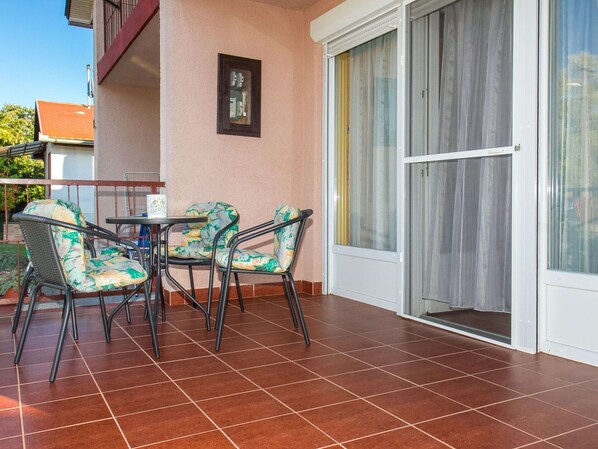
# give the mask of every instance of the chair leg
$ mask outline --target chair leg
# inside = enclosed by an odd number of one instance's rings
[[[32,292],[25,322],[20,336],[15,355],[14,360],[14,364],[19,364],[20,360],[31,321],[33,314],[38,293],[41,289],[41,285],[37,285]]]
[[[24,277],[15,311],[12,327],[12,334],[15,334],[17,330],[24,301],[29,285],[29,281],[34,271],[33,266],[29,264]]]
[[[230,271],[226,274],[228,275],[223,275],[219,300],[217,322],[216,320],[217,334],[216,343],[215,347],[215,351],[218,352],[220,348],[222,336],[224,325],[224,320],[226,309]]]
[[[294,327],[296,329],[298,328],[298,324],[297,319],[295,312],[294,307],[292,303],[290,290],[288,284],[288,280],[286,276],[287,275],[282,275],[283,283],[287,300],[290,312]]]
[[[156,322],[153,318],[148,320],[149,321],[150,329],[151,336],[156,358],[160,359],[160,354],[156,332],[157,332],[156,326]],[[144,287],[144,294],[146,306],[146,313],[151,310],[151,292],[148,285],[149,281],[146,281],[146,285]]]
[[[76,313],[74,301],[73,297],[72,302],[70,308],[70,313],[72,317],[72,326],[73,338],[76,342],[78,339],[78,329]],[[68,311],[65,303],[65,313]],[[65,294],[65,302],[66,300],[66,292]]]
[[[237,294],[241,311],[244,312],[245,310],[242,295],[239,281],[238,277],[238,273],[235,272],[234,275],[236,286]]]
[[[100,305],[102,320],[105,336],[106,342],[109,342],[110,340],[108,325],[107,320],[107,316],[105,303],[104,296],[102,292],[98,292],[99,301]]]
[[[125,305],[125,314],[128,325],[129,324],[131,323],[131,316],[129,303],[127,302]],[[123,298],[126,298],[128,295],[128,291],[127,287],[123,287],[122,289],[123,293]]]
[[[295,299],[295,303],[301,327],[306,345],[308,346],[310,345],[310,341],[305,321],[303,313],[301,307],[296,287],[294,279],[290,271],[287,275],[289,279],[291,290]]]
[[[190,284],[190,293],[193,298],[196,299],[194,282],[193,275],[193,270],[191,265],[188,265],[188,269]],[[192,302],[192,304],[193,308],[197,308],[196,304]]]
[[[207,306],[206,308],[208,316],[212,315],[211,314],[212,303],[213,287],[215,268],[215,261],[213,257],[212,258],[210,266],[209,281],[208,291]]]
[[[160,288],[160,297],[161,309],[162,321],[165,322],[166,320],[166,309],[165,304],[164,291],[162,285]]]
[[[66,336],[66,330],[68,326],[68,320],[70,315],[76,316],[70,311],[74,311],[74,300],[71,292],[67,290],[65,293],[65,310],[65,318],[62,323],[57,345],[51,369],[49,381],[52,383],[55,381],[62,351],[64,345],[64,341]]]

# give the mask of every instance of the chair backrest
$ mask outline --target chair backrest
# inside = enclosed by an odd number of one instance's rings
[[[44,217],[40,217],[21,213],[13,215],[13,218],[20,226],[26,245],[30,261],[35,271],[37,277],[41,283],[59,289],[65,289],[67,285],[64,273],[54,240],[53,232],[49,224],[44,223]]]
[[[70,210],[74,214],[75,224],[82,227],[87,227],[87,223],[82,210],[78,204],[73,202],[61,199],[49,198],[38,200],[31,202],[37,205],[46,204],[56,204],[66,208]]]
[[[219,231],[230,224],[237,219],[239,215],[235,207],[225,202],[204,202],[202,203],[196,203],[190,206],[185,213],[186,216],[194,216],[205,217],[209,220],[205,223],[191,224],[185,227],[182,232],[182,239],[183,245],[192,245],[196,242],[203,242],[210,245]],[[224,248],[232,236],[238,232],[238,224],[235,224],[220,238],[217,244],[217,248]]]
[[[302,210],[294,206],[284,204],[277,206],[274,216],[274,225],[276,225],[299,218],[298,221],[290,225],[274,231],[274,254],[277,258],[282,269],[286,271],[292,267],[296,251],[299,246],[306,220],[314,212],[310,209]]]
[[[57,226],[46,226],[50,229],[60,263],[66,280],[69,285],[77,285],[81,283],[85,275],[86,265],[86,258],[83,234],[78,231]],[[55,201],[51,202],[44,200],[37,200],[28,204],[22,213],[41,217],[45,217],[75,225],[81,226],[81,219],[71,210]],[[31,248],[28,242],[26,242],[32,257]]]

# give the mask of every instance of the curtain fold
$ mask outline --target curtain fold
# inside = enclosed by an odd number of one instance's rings
[[[510,312],[511,306],[511,156],[503,156],[430,163],[431,195],[431,212],[425,268],[424,298],[448,303],[451,308],[487,311]],[[511,145],[512,101],[512,0],[462,0],[443,9],[443,25],[437,151],[441,153],[499,147]]]
[[[351,246],[391,251],[396,251],[396,207],[397,203],[396,184],[396,110],[397,32],[393,31],[350,50],[350,94],[351,102],[349,118],[349,199],[350,223],[349,230]]]

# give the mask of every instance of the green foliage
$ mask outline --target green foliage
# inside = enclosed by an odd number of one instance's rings
[[[34,109],[14,104],[5,104],[0,110],[0,146],[7,146],[33,141],[34,137]]]

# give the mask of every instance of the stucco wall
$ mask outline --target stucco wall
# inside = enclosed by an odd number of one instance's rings
[[[309,228],[296,271],[296,278],[321,282],[322,183],[321,176],[321,47],[312,43],[308,35],[310,17],[339,3],[326,1],[306,12],[286,9],[244,0],[217,2],[210,0],[173,0],[161,3],[160,17],[161,53],[161,171],[166,182],[170,213],[181,212],[193,201],[216,199],[233,203],[241,212],[241,226],[246,227],[271,219],[276,205],[284,201],[315,210]],[[218,52],[262,60],[262,117],[261,139],[216,134],[217,83],[217,68]]]

